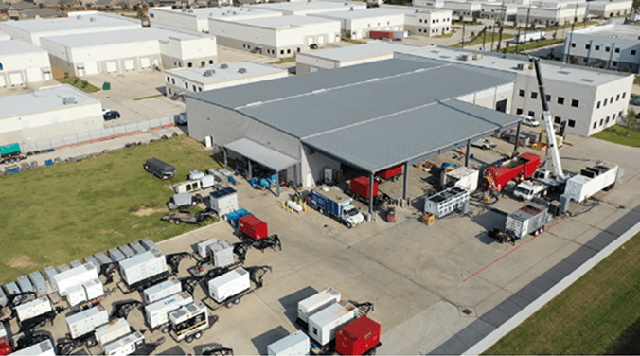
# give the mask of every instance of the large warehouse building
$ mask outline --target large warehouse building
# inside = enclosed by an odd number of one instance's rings
[[[12,87],[25,85],[28,83],[38,82],[51,79],[51,67],[48,55],[46,51],[40,47],[20,40],[14,40],[12,41],[3,41],[0,47],[0,88],[5,87]]]
[[[576,61],[580,64],[596,66],[603,66],[607,68],[622,70],[628,67],[633,73],[638,73],[640,60],[640,27],[624,25],[609,24],[609,25],[590,27],[570,32],[566,35],[565,42],[563,49],[563,61]]]
[[[152,27],[161,25],[180,28],[195,31],[209,33],[209,27],[208,18],[231,18],[239,20],[255,18],[283,16],[281,13],[249,6],[242,7],[228,7],[212,8],[190,9],[152,8],[149,11],[150,22]]]
[[[555,122],[567,121],[566,132],[587,136],[601,131],[613,125],[620,116],[627,113],[634,76],[626,73],[608,71],[544,61],[541,67],[550,109]],[[506,112],[515,115],[528,115],[541,119],[542,112],[535,72],[529,64],[526,57],[517,55],[507,56],[495,53],[435,46],[422,47],[389,43],[374,42],[360,47],[356,51],[347,47],[314,52],[299,56],[298,73],[326,70],[353,64],[384,59],[391,55],[395,58],[428,58],[443,62],[451,62],[474,68],[489,68],[514,75],[513,92],[509,95],[511,104]],[[473,102],[473,97],[466,98]]]
[[[467,145],[470,141],[517,126],[521,119],[500,112],[510,106],[509,102],[516,74],[498,72],[488,69],[470,68],[456,64],[416,58],[408,61],[396,59],[341,68],[265,82],[253,83],[186,96],[189,135],[201,141],[211,141],[235,157],[255,162],[276,172],[279,178],[309,187],[320,181],[325,167],[364,174],[372,179],[375,172],[401,164],[411,164],[448,150]],[[490,108],[480,106],[458,99],[467,96],[477,97],[477,102]],[[406,179],[404,195],[406,199]]]
[[[75,34],[106,32],[123,29],[141,28],[141,21],[130,18],[96,11],[78,11],[65,18],[40,19],[30,20],[0,22],[0,29],[10,35],[12,39],[19,39],[40,46],[40,38],[48,36],[57,36]]]
[[[37,91],[0,97],[0,145],[15,143],[27,143],[62,137],[75,134],[96,131],[103,128],[102,108],[99,100],[67,84],[44,88]]]
[[[42,45],[49,53],[52,65],[76,76],[92,75],[102,73],[123,73],[129,71],[151,70],[153,66],[161,66],[165,68],[188,67],[200,67],[217,63],[217,47],[215,37],[205,35],[195,32],[189,33],[185,30],[169,30],[158,28],[137,28],[110,31],[102,33],[98,36],[90,33],[48,37],[41,38]]]
[[[305,1],[299,1],[276,3],[259,4],[250,6],[249,8],[262,9],[281,12],[284,15],[297,15],[301,16],[331,11],[347,10],[351,8],[356,9],[366,9],[367,7],[365,2],[353,1],[334,1],[312,0],[307,0]]]

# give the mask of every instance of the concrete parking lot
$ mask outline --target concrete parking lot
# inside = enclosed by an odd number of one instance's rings
[[[574,207],[574,216],[547,224],[548,230],[536,237],[531,236],[512,245],[495,243],[487,235],[487,230],[500,223],[500,216],[488,208],[512,212],[524,203],[503,196],[491,207],[474,200],[469,216],[452,215],[428,227],[421,222],[421,197],[433,181],[431,173],[412,167],[409,172],[409,195],[415,202],[412,206],[397,210],[397,222],[385,222],[382,218],[350,229],[314,211],[298,214],[282,209],[282,201],[294,192],[286,188],[278,200],[270,190],[255,190],[242,180],[237,186],[241,205],[269,224],[269,232],[278,234],[283,244],[282,252],[249,250],[245,266],[271,265],[274,271],[266,275],[264,287],[243,298],[240,305],[215,311],[221,318],[198,342],[177,344],[160,332],[144,334],[148,343],[165,336],[166,340],[153,354],[200,353],[203,347],[218,344],[233,348],[236,354],[266,354],[266,346],[294,330],[298,301],[330,286],[339,290],[345,299],[359,302],[370,301],[376,306],[369,316],[383,325],[381,354],[454,354],[462,352],[537,297],[583,259],[594,254],[622,232],[627,221],[638,221],[637,207],[640,190],[638,150],[591,138],[568,135],[567,142],[560,150],[565,170],[574,172],[596,160],[606,160],[618,163],[625,169],[625,183],[589,202],[587,208]],[[212,238],[237,242],[238,238],[229,224],[220,222],[159,243],[165,253],[192,251],[197,242]],[[479,166],[499,159],[513,150],[513,146],[496,138],[497,149],[487,151],[473,150],[472,166]],[[102,303],[110,311],[115,301],[140,297],[137,293],[124,296],[117,290]],[[458,152],[449,152],[429,160],[437,164],[447,161],[463,164]],[[394,197],[400,197],[401,187],[399,182],[384,182],[379,189]],[[57,340],[68,330],[60,315],[53,328],[46,326]],[[141,312],[133,311],[128,318],[134,329],[146,329]],[[194,264],[192,259],[181,264],[180,276],[187,275],[186,267]],[[206,293],[200,286],[193,297],[200,300]],[[554,272],[540,283],[541,275]],[[158,221],[169,229],[175,226]],[[18,330],[14,321],[10,330]]]

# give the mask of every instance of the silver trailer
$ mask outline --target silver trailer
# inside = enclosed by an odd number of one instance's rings
[[[48,293],[48,287],[46,283],[46,281],[44,277],[40,271],[36,271],[29,274],[30,279],[35,290],[38,295],[44,295]]]
[[[144,291],[144,300],[146,304],[151,304],[159,300],[173,295],[182,293],[182,286],[181,282],[177,279],[170,279],[154,286]]]
[[[136,255],[139,254],[143,253],[147,250],[137,241],[133,241],[135,242],[131,242],[129,245]]]
[[[295,332],[267,346],[268,356],[310,356],[310,337],[300,330],[296,330]]]
[[[125,258],[130,258],[136,255],[134,251],[127,245],[124,245],[117,248],[127,257]]]
[[[80,260],[79,259],[75,259],[77,260],[74,260],[69,263],[71,268],[75,268],[81,265],[82,264]]]
[[[324,309],[333,304],[341,301],[341,293],[333,288],[330,287],[318,293],[298,302],[298,319],[305,323],[309,323],[308,318],[314,313]]]
[[[53,285],[52,279],[54,276],[58,274],[58,273],[54,266],[49,266],[44,268],[44,272],[48,282],[49,282],[49,287],[51,288],[52,292],[56,292],[58,290],[57,287]]]
[[[127,258],[126,257],[118,248],[113,248],[108,251],[109,252],[109,256],[113,261],[118,262]]]
[[[140,241],[143,246],[148,250],[158,249],[159,250],[158,246],[156,245],[154,241],[149,238],[146,238]]]
[[[103,347],[107,344],[117,339],[130,333],[130,326],[126,319],[120,318],[111,321],[107,324],[100,327],[96,329],[95,333],[96,339],[99,345]]]
[[[347,325],[358,317],[358,309],[346,301],[342,301],[331,305],[325,309],[315,313],[309,317],[309,335],[322,346],[326,345],[331,341],[335,339],[336,331]]]
[[[457,210],[461,211],[464,215],[469,212],[470,202],[470,194],[468,188],[456,187],[454,186],[441,191],[426,198],[424,205],[424,213],[432,213],[439,219]]]
[[[161,274],[168,274],[168,270],[165,256],[160,250],[151,250],[139,255],[137,255],[125,260],[119,261],[119,271],[122,278],[127,284],[129,286]]]
[[[113,262],[114,262],[111,258],[107,257],[103,252],[99,252],[93,256],[100,264],[100,265],[107,264]]]
[[[52,310],[50,300],[45,296],[43,296],[20,305],[15,307],[16,314],[20,322],[24,322],[25,320],[33,318],[43,314]]]
[[[135,331],[105,345],[103,348],[105,355],[129,355],[134,353],[139,347],[143,345],[145,339],[143,334],[139,331]]]
[[[34,356],[56,356],[55,350],[51,342],[48,338],[47,340],[41,342],[35,345],[30,346],[11,353],[10,355],[15,356],[27,356],[25,355]]]
[[[84,258],[84,263],[89,263],[93,264],[99,271],[101,265],[99,261],[95,258],[93,256],[89,256]]]
[[[58,265],[58,269],[57,267],[59,273],[62,273],[70,270],[70,267],[68,265],[64,264],[59,266]]]
[[[21,293],[21,291],[16,282],[11,282],[4,285],[7,291],[7,294],[17,294]]]
[[[218,303],[222,303],[228,298],[241,293],[250,289],[250,276],[247,271],[240,267],[233,270],[213,279],[209,280],[208,284],[209,296]]]
[[[544,225],[549,221],[550,215],[546,206],[535,204],[528,204],[515,211],[507,216],[506,227],[507,232],[512,234],[515,238],[520,239],[530,233],[534,235],[541,233],[544,229]]]
[[[178,309],[183,306],[193,302],[192,296],[185,292],[179,294],[167,297],[145,307],[145,316],[148,324],[151,329],[155,329],[159,327],[164,326],[169,322],[168,315],[170,312]]]
[[[213,257],[214,267],[226,267],[235,263],[234,247],[228,241],[222,240],[208,246],[210,253]]]
[[[102,305],[100,305],[93,308],[73,314],[67,315],[65,319],[72,339],[76,339],[82,336],[92,332],[98,328],[109,323],[109,317],[108,313]]]
[[[34,292],[34,288],[29,279],[27,276],[21,276],[17,278],[18,285],[19,283],[20,289],[24,292]]]

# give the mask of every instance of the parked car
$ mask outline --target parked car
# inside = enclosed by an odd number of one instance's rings
[[[104,114],[103,115],[103,119],[106,120],[116,119],[120,117],[120,115],[117,111],[113,110],[102,113]]]
[[[310,47],[312,49],[317,49],[318,47],[318,45],[316,44],[311,44]]]
[[[181,113],[183,114],[176,115],[176,123],[180,125],[186,125],[188,121],[187,122],[187,117],[186,113]]]
[[[480,139],[475,141],[471,142],[471,146],[473,147],[480,148],[483,150],[487,150],[496,147],[496,143],[493,141],[486,139]]]
[[[540,122],[533,117],[532,116],[528,116],[522,115],[521,117],[523,118],[522,123],[525,125],[532,127],[538,127],[540,124]]]
[[[636,105],[640,106],[640,97],[635,97],[637,98],[633,98],[630,100],[630,104],[632,105]]]

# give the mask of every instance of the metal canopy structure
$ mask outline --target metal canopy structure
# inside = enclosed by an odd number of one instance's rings
[[[293,166],[299,161],[289,156],[264,146],[245,138],[241,139],[223,146],[228,150],[238,153],[250,159],[276,171],[280,171]]]

